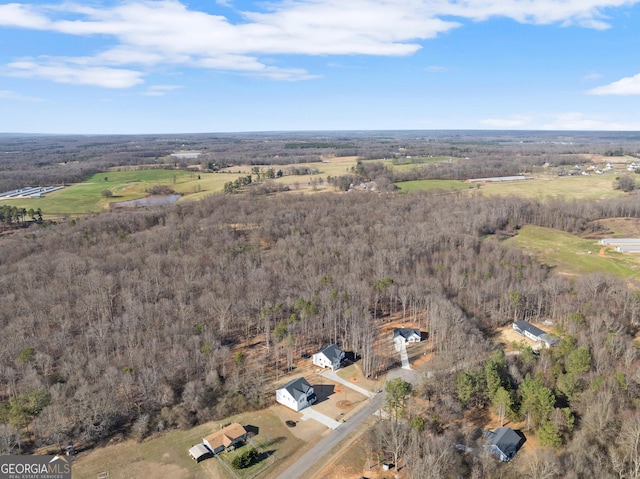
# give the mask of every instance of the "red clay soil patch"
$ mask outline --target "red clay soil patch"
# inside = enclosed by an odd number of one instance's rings
[[[341,409],[348,409],[352,406],[352,402],[348,400],[341,400],[336,403],[336,406]]]

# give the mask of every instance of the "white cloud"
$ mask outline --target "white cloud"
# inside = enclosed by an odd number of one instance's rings
[[[594,95],[640,95],[640,74],[633,75],[635,76],[623,78],[610,84],[597,87],[590,90],[587,93]]]
[[[493,17],[507,17],[519,22],[538,24],[575,24],[598,29],[608,28],[605,13],[608,8],[635,5],[639,0],[314,0],[282,0],[261,4],[263,10],[241,12],[243,20],[233,24],[227,17],[194,10],[177,0],[130,0],[108,7],[65,2],[57,5],[32,5],[16,3],[0,5],[0,26],[44,30],[78,36],[101,35],[112,43],[91,58],[71,59],[62,57],[51,59],[57,66],[43,65],[28,68],[29,75],[61,81],[112,87],[124,87],[141,83],[141,73],[128,68],[148,69],[158,65],[184,65],[238,72],[271,79],[296,80],[315,78],[312,74],[298,67],[268,65],[260,56],[286,54],[313,55],[362,55],[395,56],[411,55],[421,48],[421,42],[460,27],[461,23],[454,19],[480,21]],[[231,0],[215,0],[218,5],[231,6]],[[85,64],[76,75],[72,71],[76,64]],[[96,74],[104,68],[105,80]],[[112,68],[126,65],[127,69]]]
[[[151,85],[142,95],[149,96],[163,96],[167,93],[174,90],[182,88],[181,86],[177,85]]]
[[[602,78],[602,74],[597,72],[589,72],[589,73],[583,76],[582,79],[584,81],[593,81],[598,80]]]
[[[491,17],[506,17],[521,23],[542,24],[559,23],[563,25],[574,24],[589,28],[600,29],[609,28],[604,11],[608,8],[635,5],[639,0],[538,0],[534,1],[512,0],[471,0],[445,1],[446,6],[440,9],[440,13],[463,17],[478,21],[486,20]]]
[[[14,91],[6,90],[0,90],[0,100],[8,100],[29,102],[34,103],[38,103],[46,101],[41,98],[28,96]]]
[[[134,86],[143,82],[141,72],[131,70],[102,67],[85,66],[80,64],[67,64],[55,61],[39,63],[31,60],[24,60],[13,62],[8,64],[6,69],[7,75],[24,78],[38,78],[47,79],[59,83],[94,85],[109,88],[126,88]]]
[[[425,71],[432,73],[443,73],[448,71],[448,68],[443,66],[432,65],[425,68]]]
[[[34,7],[27,5],[15,3],[9,3],[11,4],[0,5],[0,26],[6,26],[33,29],[43,29],[50,28],[50,22],[47,17],[37,11]]]
[[[590,118],[579,112],[568,112],[556,115],[554,119],[542,127],[543,129],[554,130],[592,130],[601,131],[605,130],[614,131],[631,131],[640,130],[640,122],[630,122],[610,121],[605,118]]]

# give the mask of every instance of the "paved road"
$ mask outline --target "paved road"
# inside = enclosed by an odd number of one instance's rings
[[[379,393],[376,397],[372,399],[339,427],[320,440],[309,450],[305,453],[294,463],[277,478],[280,479],[295,479],[305,477],[313,477],[314,473],[306,474],[306,472],[314,467],[315,463],[319,461],[333,449],[337,445],[344,440],[358,428],[366,419],[370,417],[382,406],[383,402],[384,393]]]
[[[314,473],[305,474],[310,470],[317,472],[318,468],[314,466],[336,446],[351,434],[367,419],[375,414],[375,412],[383,406],[385,394],[383,390],[370,400],[361,409],[356,412],[336,429],[320,440],[287,469],[277,477],[280,479],[296,479],[304,477],[314,477]],[[389,372],[387,376],[387,381],[396,377],[401,377],[407,381],[414,382],[417,378],[416,371],[398,368]]]

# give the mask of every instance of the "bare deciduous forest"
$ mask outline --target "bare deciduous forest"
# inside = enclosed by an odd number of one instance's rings
[[[615,200],[583,201],[485,197],[481,194],[351,193],[306,195],[214,195],[205,200],[154,209],[107,213],[21,229],[0,238],[0,329],[0,453],[32,449],[43,445],[100,444],[119,433],[144,435],[176,426],[185,427],[270,403],[273,392],[268,383],[275,366],[284,372],[300,354],[335,341],[358,356],[365,375],[377,375],[390,366],[379,355],[371,332],[392,313],[415,317],[434,342],[435,354],[414,393],[434,405],[421,426],[400,435],[413,477],[640,477],[640,372],[636,336],[640,328],[640,287],[636,282],[598,273],[580,276],[559,275],[536,259],[502,242],[525,225],[538,225],[595,237],[606,234],[598,220],[622,217],[640,219],[640,198],[635,191]],[[0,190],[38,183],[79,181],[86,175],[119,164],[147,164],[178,149],[207,149],[199,160],[207,164],[269,164],[275,155],[295,163],[329,153],[382,159],[403,148],[415,155],[452,155],[478,158],[472,162],[444,164],[401,174],[454,179],[516,173],[541,162],[575,164],[583,153],[605,154],[619,147],[634,155],[640,150],[638,135],[602,134],[590,139],[586,132],[571,144],[552,140],[551,133],[527,134],[467,136],[462,132],[429,136],[415,133],[364,135],[332,134],[325,137],[246,135],[139,138],[2,138],[2,149],[10,159],[1,163]],[[460,454],[452,445],[477,443],[479,433],[448,425],[471,408],[491,408],[505,416],[523,419],[547,449],[506,471],[492,459]],[[520,354],[504,356],[490,339],[496,328],[521,320],[551,321],[564,340],[537,355],[525,347]],[[253,356],[233,355],[232,348],[248,340],[259,344]],[[359,172],[375,178],[375,170]]]

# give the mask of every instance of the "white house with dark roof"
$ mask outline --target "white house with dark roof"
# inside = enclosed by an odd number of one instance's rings
[[[412,342],[421,342],[421,334],[419,329],[405,328],[393,328],[393,339],[394,343],[404,344]]]
[[[525,441],[523,437],[510,428],[506,427],[496,429],[495,431],[487,431],[485,435],[484,449],[494,455],[502,461],[506,462],[512,459]]]
[[[302,377],[293,380],[276,390],[276,401],[296,411],[299,411],[313,404],[317,399],[316,395],[312,386]]]
[[[345,354],[336,344],[332,344],[313,354],[312,363],[317,366],[324,368],[329,368],[334,371],[340,368],[341,362],[345,359]]]
[[[552,338],[549,334],[526,321],[518,321],[513,323],[513,328],[515,332],[532,340],[533,341],[543,343],[548,348],[552,346],[558,342],[558,339]]]

